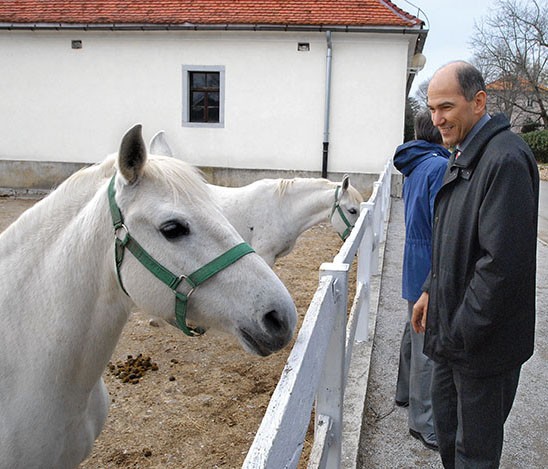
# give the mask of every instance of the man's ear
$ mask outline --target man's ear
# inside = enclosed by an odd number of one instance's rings
[[[483,114],[486,108],[487,95],[485,91],[481,90],[476,93],[474,99],[476,113]]]

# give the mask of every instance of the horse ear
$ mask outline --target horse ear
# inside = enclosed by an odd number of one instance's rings
[[[150,150],[150,154],[158,155],[163,156],[173,157],[173,152],[169,145],[165,136],[165,131],[161,130],[155,134],[152,138],[149,146]]]
[[[133,184],[141,177],[147,158],[147,153],[145,144],[142,135],[142,124],[137,124],[128,130],[122,139],[118,156],[118,163],[119,171],[129,184]]]
[[[342,192],[345,192],[348,188],[350,184],[349,177],[346,173],[343,177],[342,183],[341,184]]]

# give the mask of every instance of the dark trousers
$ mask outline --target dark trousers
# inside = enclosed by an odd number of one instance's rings
[[[432,382],[432,400],[434,415],[434,425],[443,464],[446,469],[473,469],[494,469],[499,467],[503,443],[503,428],[513,403],[517,388],[521,367],[509,371],[498,375],[478,378],[465,375],[444,363],[434,363]]]

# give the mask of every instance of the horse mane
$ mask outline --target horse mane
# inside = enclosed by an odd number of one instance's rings
[[[293,186],[299,182],[307,183],[307,187],[316,188],[321,185],[323,187],[333,187],[333,189],[338,185],[324,178],[317,178],[295,177],[297,178],[286,179],[288,178],[273,180],[278,183],[276,185],[276,191],[281,199]]]
[[[295,179],[280,179],[276,188],[276,192],[277,192],[280,198],[284,196],[285,192],[289,190],[290,186],[294,185]]]
[[[200,170],[189,164],[175,158],[153,155],[149,155],[143,173],[144,177],[156,178],[165,180],[174,195],[178,192],[176,188],[184,187],[187,198],[209,199],[209,195],[203,174]],[[90,175],[100,181],[105,181],[111,178],[117,169],[116,153],[106,158],[104,161],[78,171],[69,177],[59,189],[61,189],[68,194],[72,194],[81,183],[83,178],[89,179]]]
[[[292,179],[281,179],[277,180],[276,191],[281,199],[292,187],[298,180],[305,181],[314,181],[315,184],[322,184],[325,186],[335,188],[341,184],[336,183],[324,178],[294,178]],[[359,191],[353,186],[349,185],[347,192],[350,199],[354,203],[359,204],[364,201],[363,197]]]
[[[76,190],[81,187],[83,180],[87,181],[91,178],[100,181],[105,180],[113,175],[115,170],[115,162],[116,154],[111,155],[101,162],[82,168],[71,175],[59,186],[52,191],[52,192],[68,193],[73,194],[80,191]]]
[[[195,167],[181,160],[175,158],[155,155],[149,156],[144,171],[145,177],[162,178],[166,181],[172,192],[174,197],[177,197],[182,187],[185,195],[188,200],[198,199],[204,201],[211,201],[211,196],[202,171]]]
[[[101,162],[83,168],[72,174],[47,196],[28,209],[13,223],[1,235],[13,230],[22,230],[34,232],[36,226],[50,226],[49,231],[56,232],[62,228],[52,219],[52,215],[64,213],[66,218],[79,212],[83,206],[92,201],[99,188],[107,183],[117,169],[116,156],[114,153]],[[189,201],[196,200],[211,200],[202,172],[181,160],[153,155],[148,157],[144,172],[145,177],[160,178],[164,180],[170,188],[175,199],[181,195],[180,187],[184,187],[184,194]]]

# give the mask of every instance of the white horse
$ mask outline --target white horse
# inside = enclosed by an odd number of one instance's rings
[[[141,126],[137,125],[123,137],[118,156],[76,173],[47,197],[26,212],[0,236],[0,326],[3,332],[0,345],[0,468],[69,468],[77,466],[88,454],[107,417],[108,397],[101,375],[113,351],[130,312],[134,307],[176,323],[190,335],[210,327],[233,333],[247,351],[263,356],[279,350],[289,342],[296,324],[296,310],[287,290],[265,262],[250,249],[209,198],[207,187],[195,170],[177,159],[148,156],[141,135]],[[187,319],[197,326],[193,328],[186,323]]]
[[[240,234],[269,265],[273,266],[276,259],[290,253],[300,235],[311,227],[328,220],[343,240],[347,237],[359,216],[359,208],[364,199],[359,191],[350,184],[349,178],[345,175],[342,182],[338,184],[322,178],[262,179],[243,187],[231,187],[208,185],[223,213]],[[172,157],[172,151],[168,143],[164,131],[160,131],[150,140],[150,153]]]

